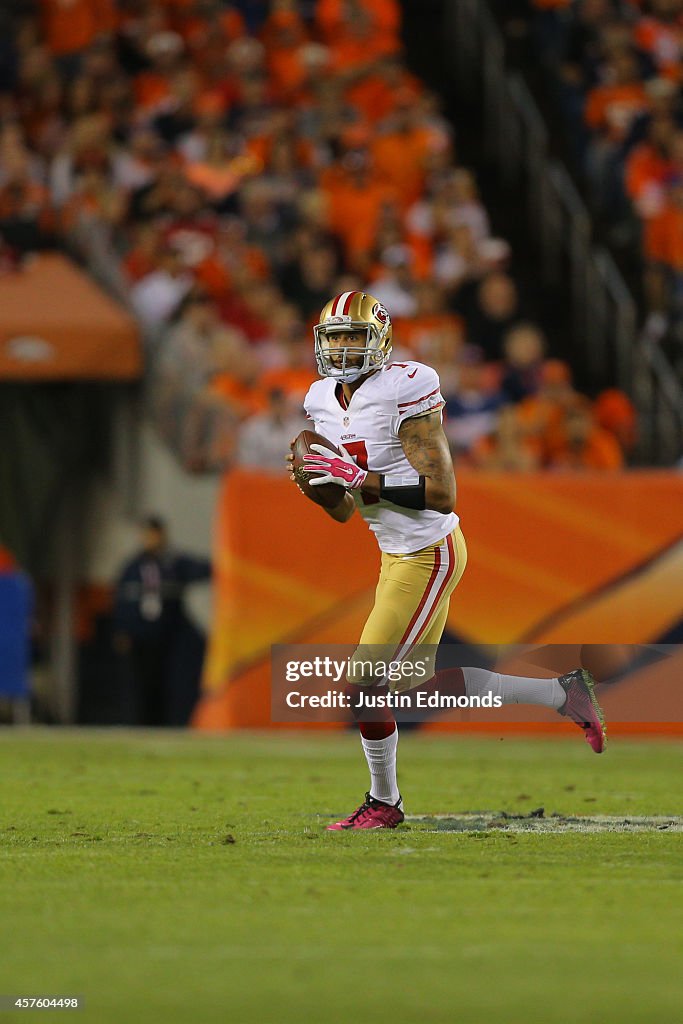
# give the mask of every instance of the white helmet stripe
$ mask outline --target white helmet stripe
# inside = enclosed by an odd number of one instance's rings
[[[332,315],[335,316],[341,315],[341,311],[342,311],[347,298],[354,293],[350,292],[346,292],[341,294],[337,299],[332,310]]]

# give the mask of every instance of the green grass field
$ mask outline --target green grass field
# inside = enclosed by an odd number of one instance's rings
[[[0,994],[83,996],[83,1011],[61,1011],[61,1017],[86,1022],[234,1022],[240,1024],[419,1022],[581,1024],[668,1024],[681,1017],[681,832],[518,834],[499,831],[439,832],[422,823],[387,833],[324,833],[323,824],[356,805],[367,784],[357,738],[346,735],[201,736],[185,734],[5,730],[0,736],[2,799],[0,810]],[[575,742],[404,736],[398,749],[407,812],[418,814],[491,810],[525,813],[538,806],[569,815],[675,814],[679,809],[681,745],[614,740],[605,757],[593,757],[578,734]],[[17,1020],[29,1011],[10,1011],[0,1019]]]

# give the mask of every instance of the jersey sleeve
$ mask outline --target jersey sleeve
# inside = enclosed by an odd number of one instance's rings
[[[303,401],[303,407],[307,421],[306,428],[318,432],[319,413],[321,412],[321,405],[319,391],[316,385],[320,383],[316,381],[309,389]]]
[[[314,398],[312,392],[313,390],[311,386],[307,392],[303,402],[303,407],[305,415],[308,420],[315,420],[314,410],[315,406]]]
[[[395,423],[397,432],[404,420],[442,409],[445,403],[440,388],[440,383],[438,375],[434,369],[423,364],[413,363],[406,365],[405,369],[399,371],[401,375],[398,381],[396,402],[397,406]]]

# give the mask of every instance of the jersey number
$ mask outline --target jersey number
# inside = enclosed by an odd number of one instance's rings
[[[362,440],[346,443],[342,445],[361,468],[368,471],[368,461],[367,450],[365,441]],[[374,504],[379,502],[379,497],[372,495],[366,495],[361,488],[361,497],[363,504],[368,505]]]

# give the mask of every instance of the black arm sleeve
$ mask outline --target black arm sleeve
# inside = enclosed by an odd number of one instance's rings
[[[380,497],[398,506],[411,509],[422,510],[426,509],[425,488],[425,476],[420,475],[417,483],[397,486],[387,484],[383,473],[380,477]]]

